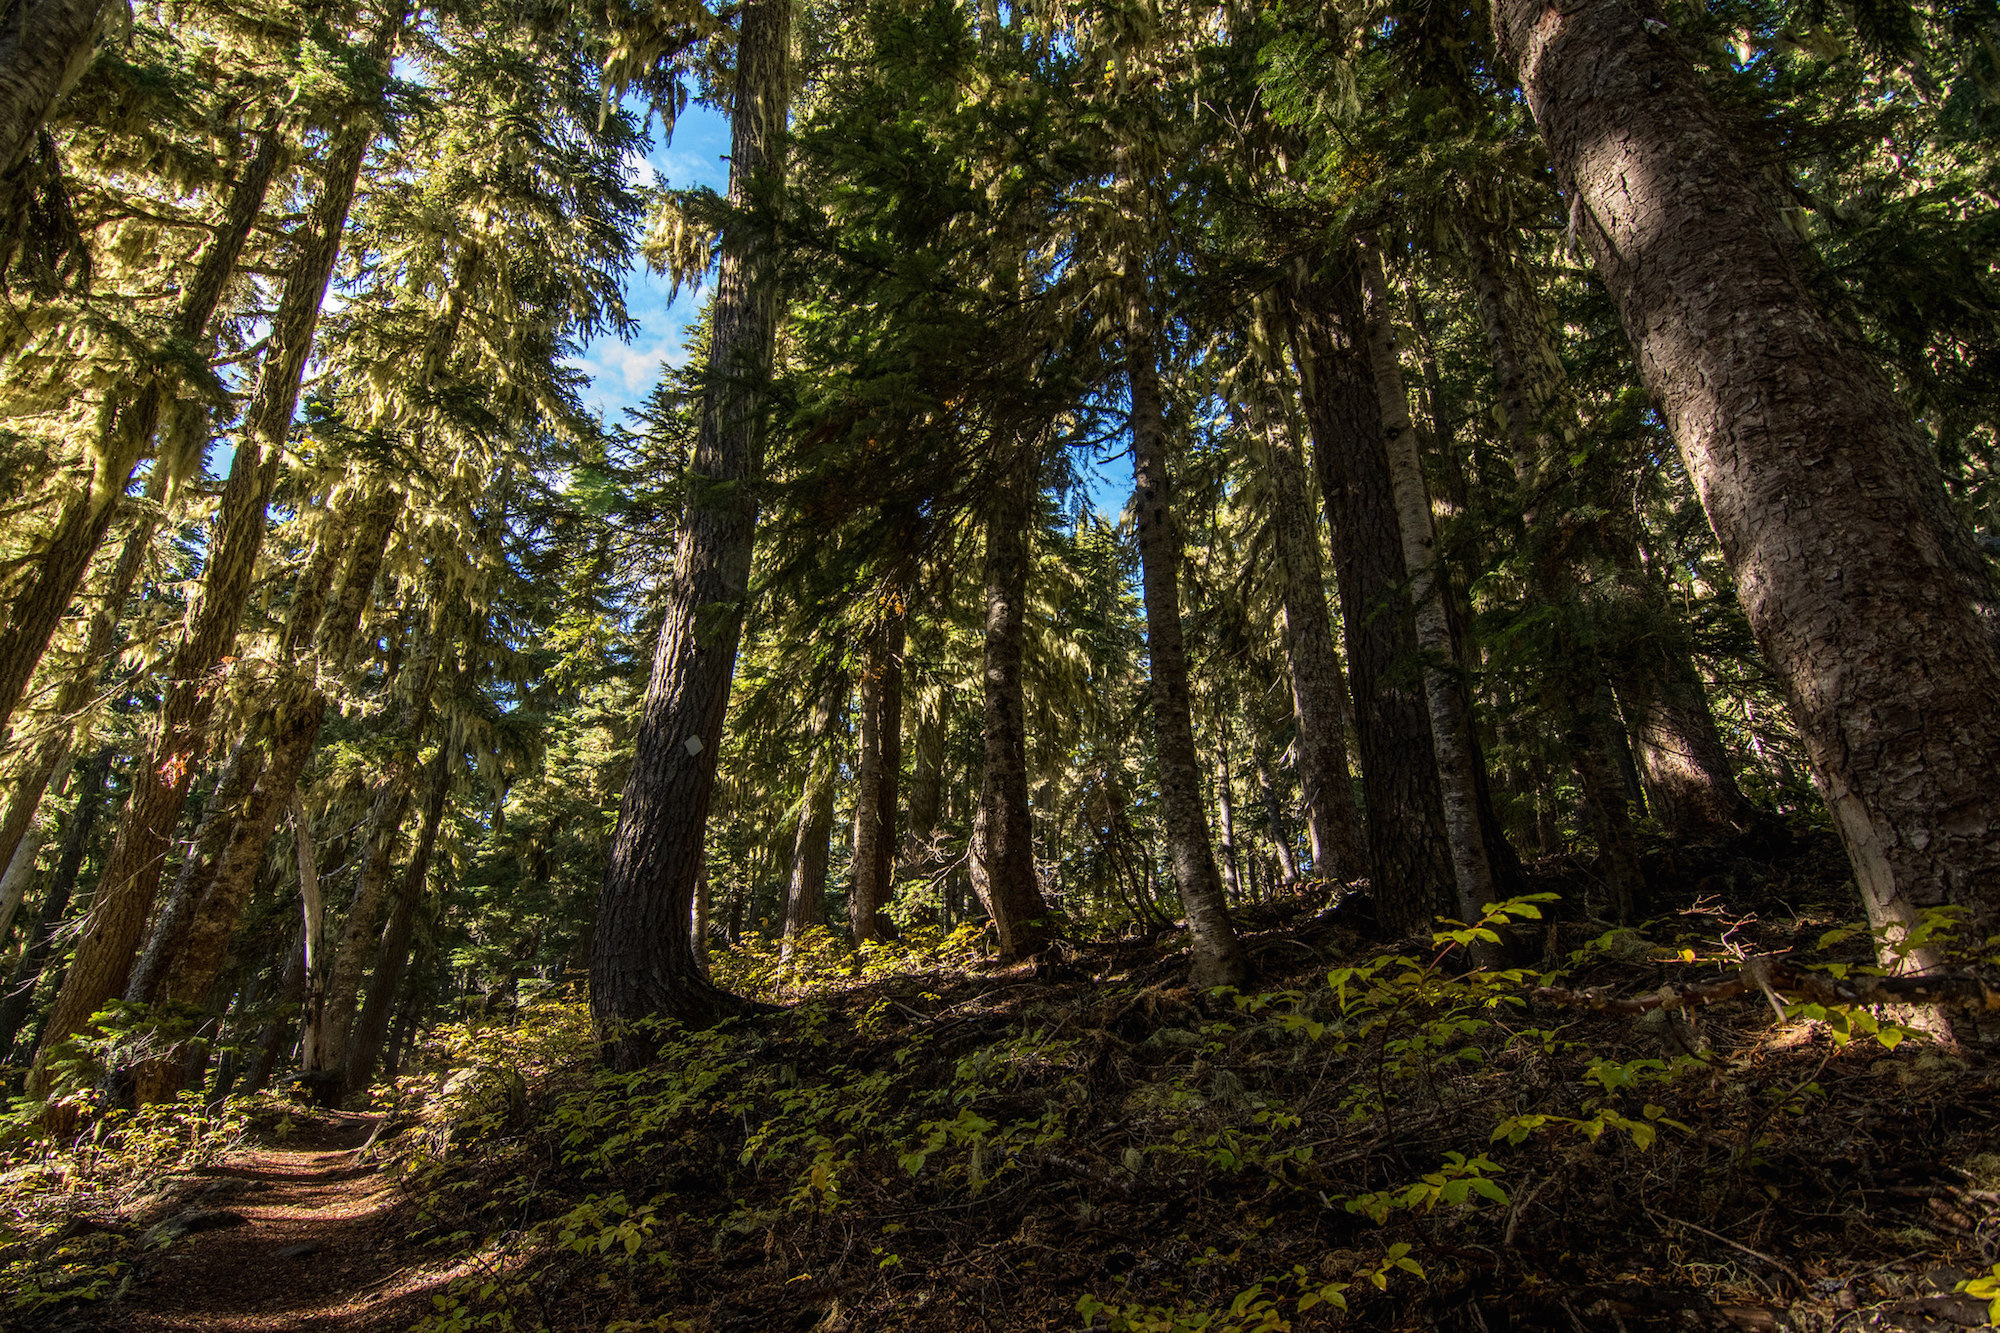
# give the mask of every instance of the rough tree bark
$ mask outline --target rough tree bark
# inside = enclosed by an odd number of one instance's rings
[[[362,165],[375,133],[372,118],[346,127],[337,135],[324,180],[284,283],[260,372],[210,535],[209,561],[169,667],[155,741],[136,778],[114,848],[43,1040],[30,1089],[38,1095],[47,1087],[41,1067],[48,1051],[77,1032],[125,985],[219,693],[216,673],[233,643],[266,531],[266,510],[300,394],[302,378]],[[401,11],[382,48],[390,49],[400,25]]]
[[[1322,879],[1351,882],[1368,874],[1367,840],[1354,795],[1345,735],[1349,709],[1347,691],[1327,609],[1318,527],[1310,502],[1306,472],[1291,432],[1267,423],[1263,431],[1272,499],[1271,526],[1283,588],[1282,640],[1296,720],[1295,767],[1302,784],[1315,872]],[[1287,851],[1286,883],[1296,879]]]
[[[1453,881],[1425,704],[1417,690],[1416,643],[1406,608],[1400,537],[1383,440],[1380,404],[1362,339],[1359,273],[1349,254],[1329,274],[1302,277],[1291,285],[1292,340],[1302,399],[1314,443],[1314,460],[1330,522],[1364,792],[1373,897],[1384,928],[1397,935],[1430,929],[1433,917],[1448,902]]]
[[[1201,799],[1200,765],[1195,746],[1178,585],[1182,546],[1174,510],[1164,415],[1150,312],[1142,292],[1135,289],[1127,296],[1125,328],[1137,524],[1162,821],[1191,938],[1192,986],[1244,985],[1250,973],[1248,959],[1236,935],[1215,861]]]
[[[1379,249],[1371,236],[1357,242],[1364,292],[1364,329],[1380,401],[1384,441],[1418,646],[1423,656],[1424,689],[1454,879],[1459,920],[1473,922],[1496,897],[1494,869],[1488,859],[1480,817],[1477,787],[1481,762],[1467,699],[1454,677],[1458,663],[1435,548],[1434,522],[1409,408]]]
[[[1271,778],[1269,743],[1260,730],[1253,739],[1253,755],[1260,795],[1272,841],[1282,886],[1288,890],[1297,886],[1299,877],[1291,845],[1291,834],[1285,819],[1283,808]]]
[[[0,234],[12,234],[33,185],[28,177],[35,144],[56,104],[91,64],[105,20],[106,0],[17,0],[0,24]]]
[[[634,1025],[661,1016],[703,1024],[743,1010],[743,1002],[711,985],[694,959],[687,926],[694,884],[703,859],[706,826],[744,610],[756,522],[755,484],[762,472],[767,396],[778,311],[770,242],[744,212],[724,230],[716,284],[708,386],[681,520],[677,563],[666,590],[665,611],[597,914],[591,965],[592,1018],[614,1064],[630,1070],[649,1061],[653,1043]],[[784,179],[780,149],[790,92],[791,0],[748,0],[741,13],[733,102],[730,201],[741,210]]]
[[[1671,431],[1706,511],[1764,657],[1783,682],[1818,784],[1844,842],[1869,913],[1891,952],[1925,907],[1956,902],[1971,909],[1975,939],[2000,927],[2000,749],[1991,740],[2000,692],[1993,579],[1951,509],[1927,441],[1878,368],[1818,307],[1792,259],[1772,202],[1733,145],[1671,28],[1649,0],[1600,0],[1564,7],[1547,0],[1499,0],[1492,10],[1500,54],[1514,66],[1574,216],[1637,352],[1641,375]],[[1938,962],[1919,949],[1911,963]]]
[[[1030,564],[1026,533],[1037,485],[1038,459],[1029,440],[1014,442],[1015,455],[991,492],[986,516],[983,765],[979,810],[969,852],[975,888],[996,926],[1003,961],[1039,954],[1052,937],[1052,924],[1033,863],[1032,820],[1026,762],[1025,712],[1023,690],[1024,620]]]

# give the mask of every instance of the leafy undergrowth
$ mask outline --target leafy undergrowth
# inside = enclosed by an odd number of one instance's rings
[[[821,941],[782,994],[775,959],[760,952],[718,957],[718,980],[789,1007],[702,1033],[667,1032],[659,1065],[627,1076],[594,1067],[582,1008],[547,997],[508,1025],[449,1030],[433,1053],[446,1071],[407,1094],[399,1164],[427,1243],[477,1260],[423,1327],[709,1330],[1209,1329],[1956,1328],[1984,1322],[2000,1258],[2000,1133],[1995,1133],[1995,1068],[1967,1023],[1957,1052],[1872,1015],[1738,1001],[1685,1020],[1658,1012],[1640,1019],[1548,1006],[1528,997],[1542,983],[1643,992],[1736,969],[1745,953],[1776,952],[1837,968],[1869,957],[1832,876],[1745,874],[1730,896],[1764,908],[1763,918],[1695,897],[1638,932],[1542,919],[1537,899],[1505,904],[1476,928],[1503,932],[1528,968],[1463,975],[1468,929],[1448,929],[1424,948],[1382,953],[1332,915],[1277,904],[1249,914],[1259,987],[1245,995],[1184,990],[1171,942],[1083,947],[1053,975],[985,965],[959,941],[922,941],[845,958]]]

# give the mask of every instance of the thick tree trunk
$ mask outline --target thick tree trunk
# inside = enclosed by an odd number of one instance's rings
[[[755,223],[743,217],[724,231],[714,304],[709,381],[681,524],[678,559],[665,596],[665,612],[597,915],[591,971],[592,1018],[617,1067],[630,1069],[650,1060],[652,1044],[632,1025],[659,1015],[699,1024],[742,1010],[743,1003],[710,985],[693,958],[687,925],[695,879],[703,862],[706,825],[747,593],[756,517],[753,483],[762,475],[766,399],[779,308],[769,243]],[[784,179],[780,151],[790,93],[791,0],[748,0],[741,14],[733,108],[730,200],[740,209]]]
[[[448,801],[456,755],[448,744],[440,747],[429,783],[420,831],[377,949],[375,966],[347,1051],[342,1085],[352,1093],[368,1088],[388,1030],[394,1004],[401,992],[418,913],[424,902],[427,876]]]
[[[859,752],[855,775],[854,828],[849,900],[850,929],[856,942],[881,940],[894,933],[883,913],[893,890],[895,826],[901,764],[902,656],[906,628],[901,610],[888,610],[871,639],[867,664],[860,686]]]
[[[219,693],[216,673],[232,645],[266,531],[266,508],[298,401],[303,374],[361,168],[374,133],[372,122],[345,128],[336,139],[323,187],[285,280],[264,360],[210,535],[209,562],[170,665],[156,740],[138,773],[117,840],[43,1040],[30,1091],[43,1092],[46,1052],[84,1028],[101,1006],[124,988]]]
[[[104,785],[110,769],[111,751],[101,750],[84,768],[79,778],[77,803],[64,835],[50,886],[42,904],[32,938],[17,962],[0,1002],[0,1063],[7,1060],[31,1008],[37,984],[65,921],[91,833],[105,802]]]
[[[1974,939],[2000,928],[2000,747],[1990,741],[2000,684],[1992,579],[1951,510],[1926,438],[1870,359],[1818,308],[1790,255],[1769,197],[1737,152],[1670,27],[1649,0],[1598,0],[1564,9],[1546,0],[1502,0],[1492,9],[1500,53],[1514,65],[1574,217],[1637,350],[1641,375],[1670,429],[1711,522],[1764,657],[1781,680],[1874,925],[1884,929],[1890,957],[1923,908],[1953,902],[1972,908]],[[1939,960],[1921,948],[1908,961],[1923,967]]]
[[[1710,705],[1707,686],[1680,636],[1670,633],[1627,645],[1611,663],[1618,701],[1630,727],[1641,780],[1651,815],[1675,838],[1720,841],[1737,836],[1758,824],[1759,814],[1740,791]]]
[[[1367,841],[1354,795],[1345,735],[1349,701],[1327,609],[1318,527],[1310,502],[1306,473],[1290,431],[1279,428],[1264,431],[1272,500],[1271,525],[1283,587],[1282,638],[1297,725],[1295,763],[1302,785],[1315,874],[1323,879],[1352,883],[1368,874]],[[1296,872],[1286,865],[1288,885]]]
[[[1373,895],[1382,924],[1394,935],[1425,931],[1450,899],[1453,880],[1425,702],[1414,686],[1417,649],[1403,588],[1405,574],[1379,401],[1362,340],[1359,272],[1350,253],[1328,277],[1298,282],[1292,294],[1293,342],[1303,402],[1314,441],[1314,458],[1332,531],[1365,800]]]
[[[107,424],[95,450],[91,476],[60,508],[54,525],[22,584],[11,590],[10,613],[0,636],[0,736],[4,732],[76,591],[111,524],[137,465],[150,449],[163,414],[180,380],[164,362],[103,417]],[[280,157],[282,138],[274,128],[267,128],[183,294],[173,332],[176,342],[203,344],[246,241],[260,213]],[[11,32],[25,17],[19,13],[0,24],[0,32]],[[5,60],[5,38],[0,36],[0,62]],[[5,153],[5,133],[0,130],[0,153]],[[94,675],[84,676],[86,695]],[[55,9],[53,0],[36,8]],[[90,654],[82,665],[89,671]],[[0,218],[7,216],[0,201]]]
[[[83,74],[94,57],[104,21],[106,0],[18,0],[0,23],[0,234],[12,234],[32,184],[26,177],[35,142],[59,100]]]
[[[214,985],[224,965],[229,939],[248,901],[272,837],[312,752],[327,707],[319,670],[336,666],[350,653],[400,509],[400,497],[386,489],[363,501],[358,512],[342,511],[337,522],[342,531],[328,534],[299,578],[281,651],[287,671],[260,723],[259,748],[249,751],[248,789],[218,806],[223,839],[211,855],[191,856],[159,920],[127,990],[128,999],[195,1005]],[[175,1061],[151,1062],[136,1080],[140,1101],[170,1100],[178,1090]],[[341,570],[339,587],[328,600],[328,587],[337,564]],[[316,653],[302,662],[306,643],[316,643]]]
[[[1478,785],[1482,763],[1467,698],[1454,677],[1458,664],[1435,547],[1434,522],[1409,409],[1379,249],[1371,237],[1357,243],[1364,290],[1364,327],[1381,405],[1383,435],[1418,646],[1423,656],[1424,686],[1460,920],[1474,922],[1497,896],[1495,874],[1487,854],[1480,813]]]
[[[933,867],[935,851],[934,845],[941,810],[945,779],[948,699],[941,699],[936,709],[923,711],[917,719],[912,740],[912,773],[901,857],[904,872]]]
[[[1165,425],[1150,311],[1139,291],[1127,297],[1125,350],[1130,391],[1138,542],[1145,609],[1156,753],[1164,828],[1191,937],[1192,986],[1244,985],[1249,975],[1248,959],[1237,939],[1214,858],[1201,799],[1200,767],[1193,735],[1189,683],[1178,586],[1182,547],[1174,508]]]
[[[1030,564],[1026,535],[1036,491],[1037,459],[1029,441],[1016,442],[1017,455],[990,495],[986,517],[983,766],[979,811],[969,853],[974,870],[972,882],[998,931],[1000,958],[1012,961],[1039,953],[1052,937],[1052,921],[1034,869],[1023,694],[1024,620]]]

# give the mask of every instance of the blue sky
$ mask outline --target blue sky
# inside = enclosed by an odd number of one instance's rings
[[[669,282],[641,263],[626,276],[628,311],[638,327],[629,342],[610,336],[595,338],[571,364],[584,371],[591,381],[583,400],[610,424],[622,423],[625,410],[639,404],[657,381],[662,366],[681,363],[686,330],[697,316],[701,294],[683,290],[678,299],[669,302]],[[707,185],[720,193],[727,189],[729,133],[728,120],[711,108],[691,103],[678,121],[670,142],[656,142],[643,163],[632,164],[642,183],[682,188]]]

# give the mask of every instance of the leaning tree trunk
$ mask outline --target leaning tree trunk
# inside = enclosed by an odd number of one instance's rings
[[[590,969],[593,1023],[618,1068],[636,1068],[651,1059],[652,1043],[633,1025],[659,1015],[702,1024],[742,1010],[743,1003],[710,984],[694,958],[688,927],[694,885],[705,854],[705,830],[745,606],[756,523],[755,481],[762,474],[767,398],[778,311],[772,244],[748,213],[753,199],[783,184],[782,140],[790,91],[791,0],[748,0],[742,11],[733,104],[730,200],[741,211],[724,232],[716,285],[708,385],[681,524],[678,557],[665,594],[665,611],[598,910]]]
[[[1492,7],[1499,50],[1514,66],[1577,224],[1637,351],[1641,375],[1675,440],[1709,518],[1763,655],[1781,681],[1886,955],[1891,957],[1924,908],[1954,902],[1971,908],[1974,939],[2000,928],[2000,747],[1991,742],[2000,683],[1992,578],[1951,509],[1926,438],[1875,365],[1818,306],[1787,250],[1774,206],[1737,151],[1671,28],[1649,0],[1606,0],[1564,8],[1545,0],[1501,0]],[[1922,966],[1939,960],[1921,947],[1907,961]]]
[[[121,827],[67,976],[42,1039],[31,1089],[38,1096],[47,1089],[44,1063],[48,1052],[86,1026],[105,1003],[123,990],[202,748],[219,691],[215,675],[233,643],[265,534],[266,510],[300,394],[302,378],[373,128],[372,122],[346,127],[337,137],[323,186],[285,280],[264,359],[210,535],[209,562],[170,665],[156,739],[136,778]]]
[[[18,0],[0,23],[0,235],[12,235],[31,191],[30,162],[36,141],[59,100],[83,74],[94,57],[107,8],[105,0]]]
[[[1193,949],[1190,983],[1197,987],[1245,984],[1249,975],[1248,958],[1237,939],[1213,853],[1201,798],[1200,766],[1193,735],[1187,662],[1181,622],[1178,581],[1182,549],[1174,511],[1165,426],[1150,311],[1137,290],[1127,296],[1125,349],[1130,390],[1137,530],[1145,609],[1151,693],[1163,823]]]
[[[1401,542],[1374,378],[1360,337],[1361,303],[1357,269],[1347,254],[1334,274],[1297,283],[1291,294],[1292,340],[1323,498],[1330,521],[1365,799],[1373,897],[1384,928],[1397,935],[1427,931],[1447,900],[1452,877],[1425,702],[1406,683],[1417,646],[1407,612]]]
[[[449,743],[441,744],[430,779],[420,830],[377,950],[377,962],[348,1045],[342,1083],[349,1092],[365,1091],[371,1081],[407,967],[418,912],[424,902],[426,881],[449,796],[456,755]]]
[[[1346,743],[1347,691],[1327,609],[1318,530],[1309,499],[1306,473],[1291,433],[1283,427],[1264,431],[1272,501],[1271,526],[1283,588],[1282,643],[1289,675],[1297,727],[1295,766],[1303,787],[1308,836],[1311,841],[1315,874],[1322,879],[1351,882],[1368,874],[1367,840],[1354,796]],[[1297,876],[1288,863],[1284,872],[1288,886]]]
[[[1033,862],[1032,819],[1027,771],[1023,683],[1024,619],[1030,563],[1026,534],[1036,489],[1037,458],[1030,442],[1015,442],[1016,455],[991,493],[986,517],[983,766],[979,811],[969,851],[975,890],[995,923],[1001,960],[1025,958],[1040,952],[1053,937],[1052,925]]]
[[[882,914],[891,894],[894,868],[895,818],[899,795],[902,674],[901,659],[906,628],[901,610],[885,610],[883,622],[871,637],[868,662],[861,683],[858,760],[855,776],[854,828],[849,900],[850,927],[856,942],[882,940],[893,932]]]
[[[814,710],[811,733],[812,747],[795,835],[786,893],[781,948],[781,968],[789,963],[798,939],[805,931],[824,922],[824,900],[828,877],[829,843],[832,832],[838,738],[847,691],[847,677],[844,669],[828,665]]]
[[[64,835],[50,887],[44,899],[33,936],[16,963],[4,994],[0,996],[0,1062],[6,1061],[32,1005],[35,988],[64,924],[92,829],[105,801],[104,785],[110,769],[111,750],[101,750],[84,768],[79,779],[77,804]]]
[[[1434,522],[1409,408],[1379,249],[1372,237],[1357,242],[1365,298],[1364,327],[1381,405],[1383,435],[1418,646],[1423,656],[1424,685],[1460,921],[1475,922],[1497,897],[1494,871],[1487,855],[1477,793],[1481,761],[1467,698],[1453,675],[1458,665],[1435,546]]]
[[[167,470],[161,469],[149,477],[145,497],[149,507],[133,524],[122,544],[108,587],[91,617],[83,652],[57,697],[46,731],[34,744],[7,796],[4,815],[0,815],[0,862],[10,867],[47,789],[68,769],[75,746],[82,741],[81,718],[99,687],[100,678],[112,657],[113,639],[160,521],[159,508],[167,496]]]
[[[23,584],[11,590],[11,614],[0,634],[0,736],[4,732],[79,585],[111,525],[134,470],[149,449],[179,381],[168,363],[149,369],[149,377],[101,415],[105,425],[93,453],[91,476],[65,501]],[[281,153],[282,138],[270,122],[184,292],[173,329],[174,343],[200,344],[221,303],[241,253],[262,208]],[[26,20],[19,14],[0,23],[0,31]]]

